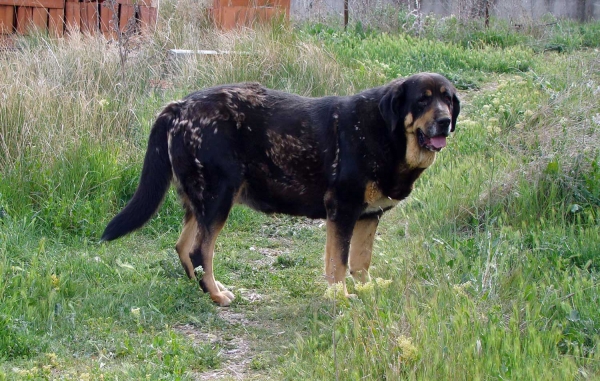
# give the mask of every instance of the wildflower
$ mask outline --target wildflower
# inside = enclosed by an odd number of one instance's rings
[[[51,280],[51,284],[53,288],[57,291],[61,288],[59,287],[60,283],[60,279],[56,274],[52,274],[50,278]]]
[[[57,356],[56,354],[52,352],[53,353],[46,353],[45,355],[47,359],[49,364],[53,366],[59,365],[58,364],[57,360]]]
[[[140,308],[131,308],[130,312],[136,320],[139,320],[140,316]]]
[[[466,290],[472,287],[472,285],[471,281],[467,281],[467,282],[461,284],[457,284],[453,285],[453,289],[456,293],[457,295],[466,297],[468,296],[466,292]]]
[[[477,122],[469,119],[465,119],[460,121],[460,125],[461,129],[477,127],[480,124]]]
[[[369,282],[361,283],[356,283],[355,286],[356,292],[360,294],[368,294],[372,292],[374,288],[374,283],[370,281]]]
[[[408,363],[413,362],[417,360],[418,354],[418,350],[412,342],[412,338],[401,335],[396,341],[398,349],[400,350],[399,358],[400,362]]]
[[[327,299],[335,302],[340,305],[348,305],[348,300],[345,294],[344,289],[344,285],[341,283],[337,283],[330,286],[326,289],[324,296]]]
[[[501,132],[501,131],[500,127],[496,126],[488,126],[487,128],[488,132],[493,133],[491,134],[496,134]]]
[[[376,278],[375,281],[378,287],[382,288],[388,288],[392,281],[380,278]]]

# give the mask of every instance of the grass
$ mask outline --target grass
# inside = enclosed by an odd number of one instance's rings
[[[600,316],[598,309],[600,234],[600,131],[598,23],[578,24],[560,20],[546,27],[532,26],[517,30],[494,19],[490,29],[453,19],[426,19],[418,29],[404,20],[401,34],[389,28],[384,33],[355,24],[348,33],[316,24],[294,28],[281,26],[225,34],[213,30],[190,1],[164,3],[157,33],[137,45],[122,71],[118,50],[101,39],[88,38],[54,41],[40,35],[20,38],[18,51],[2,53],[0,79],[0,373],[0,379],[190,379],[242,372],[247,379],[468,379],[579,380],[600,378]],[[150,124],[162,105],[196,89],[220,83],[253,80],[280,89],[306,95],[347,94],[422,70],[441,71],[460,86],[463,107],[456,133],[433,166],[423,175],[411,197],[383,218],[376,241],[371,284],[349,286],[359,297],[351,301],[335,299],[322,277],[323,223],[284,216],[267,217],[243,207],[235,207],[217,244],[216,277],[232,287],[237,299],[229,309],[217,309],[192,281],[186,279],[173,249],[181,226],[182,211],[172,191],[158,214],[143,230],[109,245],[96,244],[105,224],[128,201],[136,187]],[[229,55],[173,59],[165,51],[172,48],[233,50]],[[559,42],[563,49],[548,49]]]

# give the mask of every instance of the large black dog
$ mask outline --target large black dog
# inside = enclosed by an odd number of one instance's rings
[[[188,276],[195,278],[195,268],[202,266],[203,275],[199,285],[220,306],[228,306],[235,297],[213,276],[213,253],[216,239],[223,226],[234,203],[241,203],[266,213],[280,213],[326,219],[325,275],[330,284],[345,283],[347,268],[357,281],[367,281],[374,236],[380,216],[410,194],[417,177],[434,162],[436,153],[446,146],[446,138],[454,130],[460,107],[455,87],[440,74],[420,73],[352,96],[309,98],[267,89],[256,83],[248,83],[220,86],[193,93],[182,100],[168,104],[158,117],[151,131],[139,185],[133,197],[126,206],[108,225],[102,237],[106,241],[116,239],[144,225],[157,210],[171,182],[175,184],[185,209],[184,227],[175,249]]]

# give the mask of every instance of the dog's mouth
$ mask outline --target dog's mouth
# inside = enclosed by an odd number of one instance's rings
[[[418,144],[423,148],[427,149],[431,151],[438,152],[446,146],[446,136],[441,135],[430,137],[426,135],[421,129],[417,129],[417,134]]]

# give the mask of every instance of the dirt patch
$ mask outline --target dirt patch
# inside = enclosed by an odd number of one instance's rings
[[[211,370],[193,375],[194,379],[202,381],[207,380],[269,380],[268,371],[263,366],[265,350],[256,348],[256,336],[249,332],[256,329],[263,330],[270,330],[275,327],[267,327],[261,322],[249,319],[244,313],[227,308],[218,310],[218,316],[232,327],[232,333],[225,335],[218,332],[204,332],[199,328],[191,324],[180,325],[172,328],[177,332],[187,337],[195,343],[202,344],[210,343],[222,348],[220,354],[222,361],[222,366],[218,369]]]

